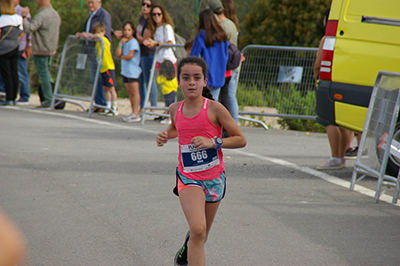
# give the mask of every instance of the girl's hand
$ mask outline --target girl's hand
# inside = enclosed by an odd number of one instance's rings
[[[196,136],[198,137],[194,137],[191,141],[191,145],[192,143],[196,148],[197,150],[202,149],[208,149],[213,147],[213,143],[211,139],[209,138],[202,137],[200,136]]]
[[[122,37],[119,43],[121,46],[125,43],[126,43],[128,39],[126,37]]]
[[[156,142],[158,147],[162,147],[166,142],[167,144],[168,139],[168,135],[167,131],[162,131],[164,132],[159,132],[156,138]]]

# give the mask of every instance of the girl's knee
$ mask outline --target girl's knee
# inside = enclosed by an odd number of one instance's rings
[[[190,239],[196,242],[200,241],[201,242],[205,242],[206,240],[206,224],[200,224],[202,225],[198,225],[192,226],[190,228]]]

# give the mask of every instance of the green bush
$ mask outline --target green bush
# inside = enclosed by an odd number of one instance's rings
[[[315,110],[316,100],[316,91],[311,91],[307,92],[305,96],[302,96],[302,93],[296,90],[294,84],[287,95],[280,97],[281,93],[278,89],[277,93],[278,97],[281,100],[277,102],[276,107],[279,113],[282,113],[296,115],[315,116],[316,114]],[[278,122],[282,127],[287,128],[293,130],[305,131],[320,132],[326,132],[325,127],[319,124],[314,120],[304,119],[282,118]]]

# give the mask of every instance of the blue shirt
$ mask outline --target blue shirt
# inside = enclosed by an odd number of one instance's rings
[[[122,55],[128,55],[131,50],[135,50],[135,54],[131,60],[126,60],[122,59],[121,62],[121,75],[125,76],[127,78],[139,78],[140,75],[142,71],[139,65],[140,63],[140,47],[138,41],[134,38],[128,42],[124,43],[122,47]]]
[[[228,41],[222,43],[217,41],[210,47],[206,47],[205,42],[205,31],[200,29],[200,33],[196,36],[191,52],[190,56],[201,56],[206,62],[208,66],[207,81],[207,85],[213,88],[219,88],[223,86],[225,82],[225,77],[226,67],[228,59]]]

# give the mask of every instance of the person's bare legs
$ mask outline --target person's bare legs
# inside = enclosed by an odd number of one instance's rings
[[[326,162],[321,164],[316,167],[319,170],[323,170],[340,169],[344,166],[345,162],[344,158],[346,150],[348,147],[349,142],[352,138],[352,132],[342,128],[332,125],[326,126],[327,134],[331,150],[331,158]]]
[[[139,110],[140,100],[139,87],[139,83],[137,82],[132,82],[128,83],[124,83],[126,90],[130,100],[132,112],[134,114],[137,116],[139,115],[138,108]]]
[[[199,187],[190,187],[182,190],[179,194],[179,196],[182,208],[189,225],[190,231],[190,236],[188,244],[188,261],[190,266],[205,266],[205,258],[204,243],[205,243],[213,221],[219,206],[220,202],[214,203],[206,203],[204,191]]]
[[[340,138],[340,132],[338,127],[333,125],[328,125],[326,128],[328,138],[331,150],[331,157],[336,158],[340,158],[339,155],[339,149],[341,136]]]
[[[338,147],[338,156],[340,156],[336,158],[344,158],[346,150],[348,147],[349,142],[351,142],[354,135],[351,131],[338,127],[338,129],[340,133],[340,144]]]

